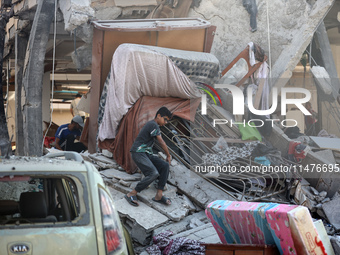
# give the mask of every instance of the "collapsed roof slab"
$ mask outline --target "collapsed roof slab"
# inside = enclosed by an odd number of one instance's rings
[[[303,0],[288,0],[284,1],[278,0],[258,1],[257,28],[257,32],[251,32],[249,24],[250,19],[248,12],[243,6],[241,1],[232,1],[227,3],[223,0],[216,0],[214,1],[202,1],[199,7],[196,7],[190,10],[189,16],[194,17],[201,17],[208,21],[213,25],[217,26],[213,46],[211,51],[220,61],[222,68],[226,67],[244,48],[251,41],[256,43],[262,47],[269,58],[268,62],[272,67],[272,77],[277,79],[285,77],[283,84],[277,84],[277,86],[284,86],[286,81],[291,77],[291,73],[300,59],[303,52],[309,44],[314,33],[318,26],[334,3],[334,0],[311,1]],[[280,80],[276,80],[276,84]]]
[[[294,36],[289,46],[284,48],[279,57],[275,63],[272,67],[272,79],[273,77],[272,86],[279,87],[279,88],[285,86],[288,78],[292,77],[292,72],[296,66],[299,62],[303,53],[309,44],[316,30],[329,10],[332,6],[334,2],[333,0],[327,0],[323,1],[317,1],[305,22],[301,27],[301,28],[294,31]],[[282,77],[284,79],[279,79]]]
[[[95,16],[95,14],[94,9],[90,7],[91,1],[89,0],[60,0],[59,3],[60,10],[62,11],[64,18],[65,26],[65,30],[68,31],[72,31],[79,26],[83,25],[83,24],[87,23],[90,18]]]

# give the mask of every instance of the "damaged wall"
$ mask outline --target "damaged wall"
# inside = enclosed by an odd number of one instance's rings
[[[334,2],[334,0],[311,1],[301,0],[289,0],[285,1],[277,0],[272,0],[268,1],[262,0],[257,1],[258,14],[257,15],[257,32],[251,32],[250,25],[250,16],[247,11],[243,6],[241,1],[231,1],[227,3],[222,0],[206,1],[202,0],[200,6],[194,8],[189,12],[189,16],[194,17],[200,17],[210,22],[217,27],[212,52],[219,60],[223,70],[247,45],[247,43],[252,41],[260,45],[266,52],[269,58],[268,62],[272,67],[272,77],[276,79],[282,77],[288,78],[281,84],[276,84],[283,87],[291,76],[293,70],[299,61],[320,22],[324,17]],[[267,20],[267,9],[269,18]]]
[[[334,0],[311,1],[303,0],[289,0],[285,1],[277,0],[257,0],[257,28],[255,32],[252,32],[250,20],[250,15],[247,10],[243,5],[241,0],[237,1],[228,2],[221,0],[215,0],[211,1],[203,0],[193,6],[189,13],[189,17],[200,17],[210,22],[217,27],[212,53],[218,57],[223,69],[246,47],[248,43],[252,41],[258,44],[264,49],[269,57],[268,63],[272,66],[272,77],[276,79],[283,77],[287,78],[282,81],[278,86],[284,86],[287,81],[291,77],[291,73],[300,59],[303,52],[309,43],[319,23],[323,19],[334,2]],[[103,1],[99,0],[94,1],[66,0],[60,0],[60,8],[64,16],[66,30],[71,31],[93,19],[101,20],[136,17],[145,15],[154,9],[157,1],[153,0],[144,0],[134,4],[116,0]],[[85,53],[85,60],[78,60],[77,67],[82,67],[88,62],[86,59],[91,52]],[[88,38],[93,37],[89,33]]]

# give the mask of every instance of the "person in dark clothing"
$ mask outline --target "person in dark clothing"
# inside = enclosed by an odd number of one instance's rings
[[[310,112],[311,115],[305,115],[305,134],[309,136],[315,136],[316,134],[316,130],[315,126],[317,121],[317,115],[318,115],[312,108],[312,106],[310,102],[307,102],[305,105],[306,109]]]
[[[72,118],[71,123],[61,125],[57,130],[55,137],[55,147],[60,150],[67,151],[73,151],[80,152],[86,150],[87,148],[83,143],[79,142],[74,143],[75,139],[80,139],[81,131],[81,130],[84,126],[84,122],[81,116],[77,115]]]
[[[256,21],[257,16],[258,8],[257,10],[256,0],[243,0],[243,5],[247,11],[250,15],[250,22],[251,32],[253,32],[257,31],[257,19]]]
[[[138,183],[134,190],[125,195],[125,199],[133,206],[139,206],[139,204],[136,196],[138,192],[140,192],[146,188],[154,181],[159,178],[157,190],[155,197],[151,200],[167,205],[171,205],[171,200],[163,195],[163,191],[167,181],[169,173],[169,165],[171,161],[171,157],[166,144],[162,138],[160,130],[160,126],[164,125],[168,122],[172,115],[170,111],[165,107],[161,107],[157,112],[154,119],[146,123],[140,131],[130,150],[132,158],[145,177]],[[156,139],[167,156],[166,162],[153,154],[152,148]]]

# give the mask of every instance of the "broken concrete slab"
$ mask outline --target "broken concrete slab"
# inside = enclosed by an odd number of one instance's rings
[[[131,182],[128,182],[121,179],[120,181],[119,179],[119,183],[124,186],[126,187],[130,187],[131,186]]]
[[[112,164],[114,168],[117,167],[118,167],[118,165],[114,159],[110,158],[107,157],[101,154],[95,153],[93,154],[89,154],[88,157],[95,161],[99,161],[107,164]]]
[[[117,7],[122,7],[139,6],[155,6],[157,5],[157,1],[155,0],[136,0],[132,1],[120,0],[114,0]]]
[[[168,185],[168,190],[163,191],[163,195],[171,199],[173,204],[169,205],[164,205],[160,203],[155,202],[151,199],[156,195],[156,188],[150,185],[150,187],[137,194],[138,199],[159,212],[165,215],[169,218],[174,221],[179,221],[189,214],[191,208],[187,205],[186,201],[176,194],[177,190],[174,186]],[[113,184],[113,187],[122,192],[127,193],[131,191],[135,186],[139,182],[133,182],[129,188],[126,187],[118,183]]]
[[[155,195],[157,191],[155,187],[151,187],[139,193],[142,197],[147,199],[147,204],[156,210],[160,212],[168,217],[172,220],[177,222],[178,221],[182,220],[184,217],[188,215],[190,211],[186,201],[182,199],[182,197],[177,195],[176,193],[172,192],[165,191],[163,194],[169,198],[171,199],[171,205],[166,205],[153,201],[152,199]],[[170,191],[170,186],[174,190],[175,187],[168,185]]]
[[[117,201],[118,201],[124,198],[125,194],[109,186],[108,188],[112,197],[115,203],[116,200]]]
[[[192,220],[195,220],[200,222],[202,224],[196,224],[196,227],[209,223],[209,220],[205,214],[204,210],[201,211],[193,214],[186,217],[182,220],[178,222],[169,222],[166,224],[154,230],[153,234],[154,236],[159,234],[165,231],[170,231],[175,235],[193,228],[192,225]]]
[[[318,155],[335,164],[336,162],[336,161],[333,154],[332,150],[320,150],[322,151],[314,152]]]
[[[168,182],[175,186],[193,201],[203,209],[205,209],[207,205],[211,202],[222,198],[228,200],[234,201],[235,199],[197,174],[189,169],[182,165],[179,165],[175,167],[170,167],[170,171],[171,173]]]
[[[75,64],[78,71],[81,71],[86,68],[92,64],[92,44],[85,44],[85,45],[78,47],[73,53],[72,51],[71,57],[73,61],[74,65]]]
[[[328,73],[324,67],[318,66],[314,66],[310,69],[314,77],[314,79],[321,90],[327,95],[333,94],[332,93],[332,86],[330,77]]]
[[[83,24],[87,23],[90,18],[94,16],[95,12],[93,8],[90,7],[91,1],[89,0],[61,0],[59,4],[59,7],[64,16],[65,30],[68,31],[72,31]]]
[[[185,203],[184,206],[188,208],[190,212],[198,211],[201,209],[197,207],[187,196],[183,194],[182,197]]]
[[[333,225],[336,230],[340,230],[340,219],[339,215],[340,207],[340,197],[338,197],[322,205],[322,208],[324,212],[327,217],[328,221]]]
[[[95,15],[98,20],[113,20],[118,18],[122,13],[122,8],[117,7],[113,6],[105,6],[101,5],[100,7],[96,7],[95,9],[96,11]]]
[[[166,223],[169,219],[165,216],[157,211],[151,208],[144,203],[140,201],[138,208],[131,205],[124,198],[115,202],[115,206],[120,215],[129,219],[131,224],[133,225],[133,229],[130,234],[132,238],[142,244],[145,244],[146,238],[149,237],[154,229]]]
[[[190,239],[200,241],[204,240],[204,239],[214,243],[221,243],[220,239],[215,229],[211,223],[208,223],[193,229],[185,231],[175,235],[174,235],[169,238],[174,239],[180,237],[184,237]]]
[[[128,174],[128,173],[117,170],[118,169],[110,168],[112,169],[107,169],[103,171],[99,172],[103,175],[108,178],[114,178],[125,181],[137,181],[141,180],[142,176],[140,173]]]

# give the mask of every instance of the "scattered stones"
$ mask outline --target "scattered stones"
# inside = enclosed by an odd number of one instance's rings
[[[310,186],[310,189],[313,194],[313,195],[318,196],[319,194],[319,192],[314,188]]]
[[[319,196],[325,198],[327,196],[327,192],[325,191],[323,191],[319,193]]]
[[[322,204],[330,201],[330,198],[326,198],[321,201]]]

